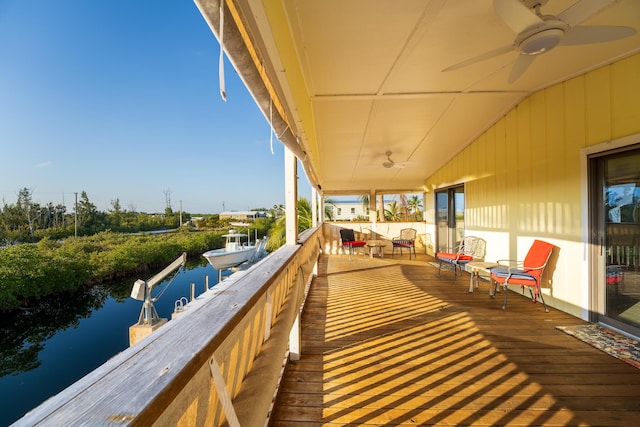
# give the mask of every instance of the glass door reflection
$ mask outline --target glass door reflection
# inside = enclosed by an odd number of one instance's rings
[[[465,201],[464,198],[464,186],[457,186],[450,188],[436,191],[436,217],[437,239],[437,251],[449,251],[453,250],[464,236],[465,223],[464,218]]]
[[[604,311],[597,320],[634,334],[640,332],[640,149],[636,149],[600,157],[595,160],[595,174],[597,182],[595,188],[601,201],[600,215],[602,219],[603,229],[601,233],[604,259],[604,277],[599,280],[599,293],[604,299]]]

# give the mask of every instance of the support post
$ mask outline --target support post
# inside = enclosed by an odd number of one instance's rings
[[[297,245],[298,229],[298,218],[297,195],[297,160],[292,151],[285,147],[284,154],[285,180],[285,196],[286,228],[286,238],[285,243],[288,245]]]
[[[315,227],[318,225],[318,193],[314,186],[311,189],[311,200],[312,222],[312,226]]]
[[[376,228],[377,221],[376,198],[376,194],[375,190],[371,190],[369,197],[369,220],[371,224],[371,234],[370,239],[377,239],[377,226]]]

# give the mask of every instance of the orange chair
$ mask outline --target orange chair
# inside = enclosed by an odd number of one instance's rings
[[[500,267],[491,268],[491,279],[495,282],[494,295],[498,285],[501,284],[504,290],[504,299],[502,309],[506,310],[508,285],[520,285],[524,293],[524,286],[529,288],[532,300],[535,304],[539,296],[544,306],[545,312],[549,312],[541,292],[540,281],[543,273],[553,249],[553,245],[543,241],[535,240],[532,245],[523,261],[499,260]],[[507,266],[514,263],[517,265],[513,267]]]
[[[443,263],[452,265],[454,272],[454,282],[457,278],[457,269],[461,274],[463,266],[472,261],[479,261],[484,260],[486,245],[485,240],[474,236],[467,236],[462,238],[462,239],[456,248],[451,252],[437,252],[436,257],[439,261],[439,265],[438,278],[440,275]]]
[[[351,256],[354,252],[354,248],[362,247],[366,246],[366,242],[356,240],[354,232],[352,229],[340,229],[341,243],[343,252],[347,250],[349,254],[349,259],[351,259]]]

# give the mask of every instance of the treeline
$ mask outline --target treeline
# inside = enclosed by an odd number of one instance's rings
[[[121,205],[119,199],[112,200],[109,211],[99,211],[89,198],[85,191],[81,192],[73,210],[68,213],[66,205],[49,203],[42,205],[33,201],[33,194],[29,189],[24,188],[19,191],[16,204],[9,204],[4,201],[0,213],[0,244],[30,242],[36,242],[44,238],[59,239],[75,235],[86,236],[108,230],[112,231],[129,233],[178,228],[180,224],[180,213],[175,211],[168,207],[163,214],[152,214],[137,212],[133,209],[126,210]],[[182,212],[182,219],[183,223],[187,222],[192,216],[188,213]]]
[[[153,235],[129,235],[103,232],[95,235],[74,239],[56,240],[44,239],[36,244],[25,244],[6,247],[0,251],[0,311],[8,311],[29,306],[31,302],[57,293],[74,291],[82,287],[162,266],[178,257],[183,252],[198,257],[206,250],[224,245],[224,240],[221,236],[222,232],[182,232]]]
[[[148,214],[122,210],[118,200],[112,201],[112,208],[107,212],[101,212],[90,202],[86,193],[82,191],[74,212],[68,213],[64,205],[41,205],[33,201],[31,192],[25,188],[19,192],[17,203],[11,206],[5,202],[0,213],[0,312],[29,307],[32,302],[52,295],[76,290],[82,287],[162,266],[172,261],[184,251],[199,258],[204,251],[224,246],[224,238],[229,220],[220,222],[219,215],[210,215],[198,218],[193,227],[180,227],[180,215],[167,208],[164,214]],[[273,214],[265,218],[257,218],[245,232],[253,239],[269,235],[279,212],[274,205]],[[152,234],[143,232],[166,229],[179,231],[170,233]],[[192,215],[182,212],[183,225]]]

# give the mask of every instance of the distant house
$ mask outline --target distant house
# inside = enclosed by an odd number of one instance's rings
[[[219,216],[220,220],[228,219],[232,220],[245,221],[253,221],[257,218],[261,217],[266,218],[268,212],[262,211],[224,211],[226,212],[221,212]]]
[[[326,205],[326,209],[333,211],[333,220],[338,221],[346,221],[367,220],[369,214],[363,205],[362,201],[356,200],[350,201],[337,201]]]

